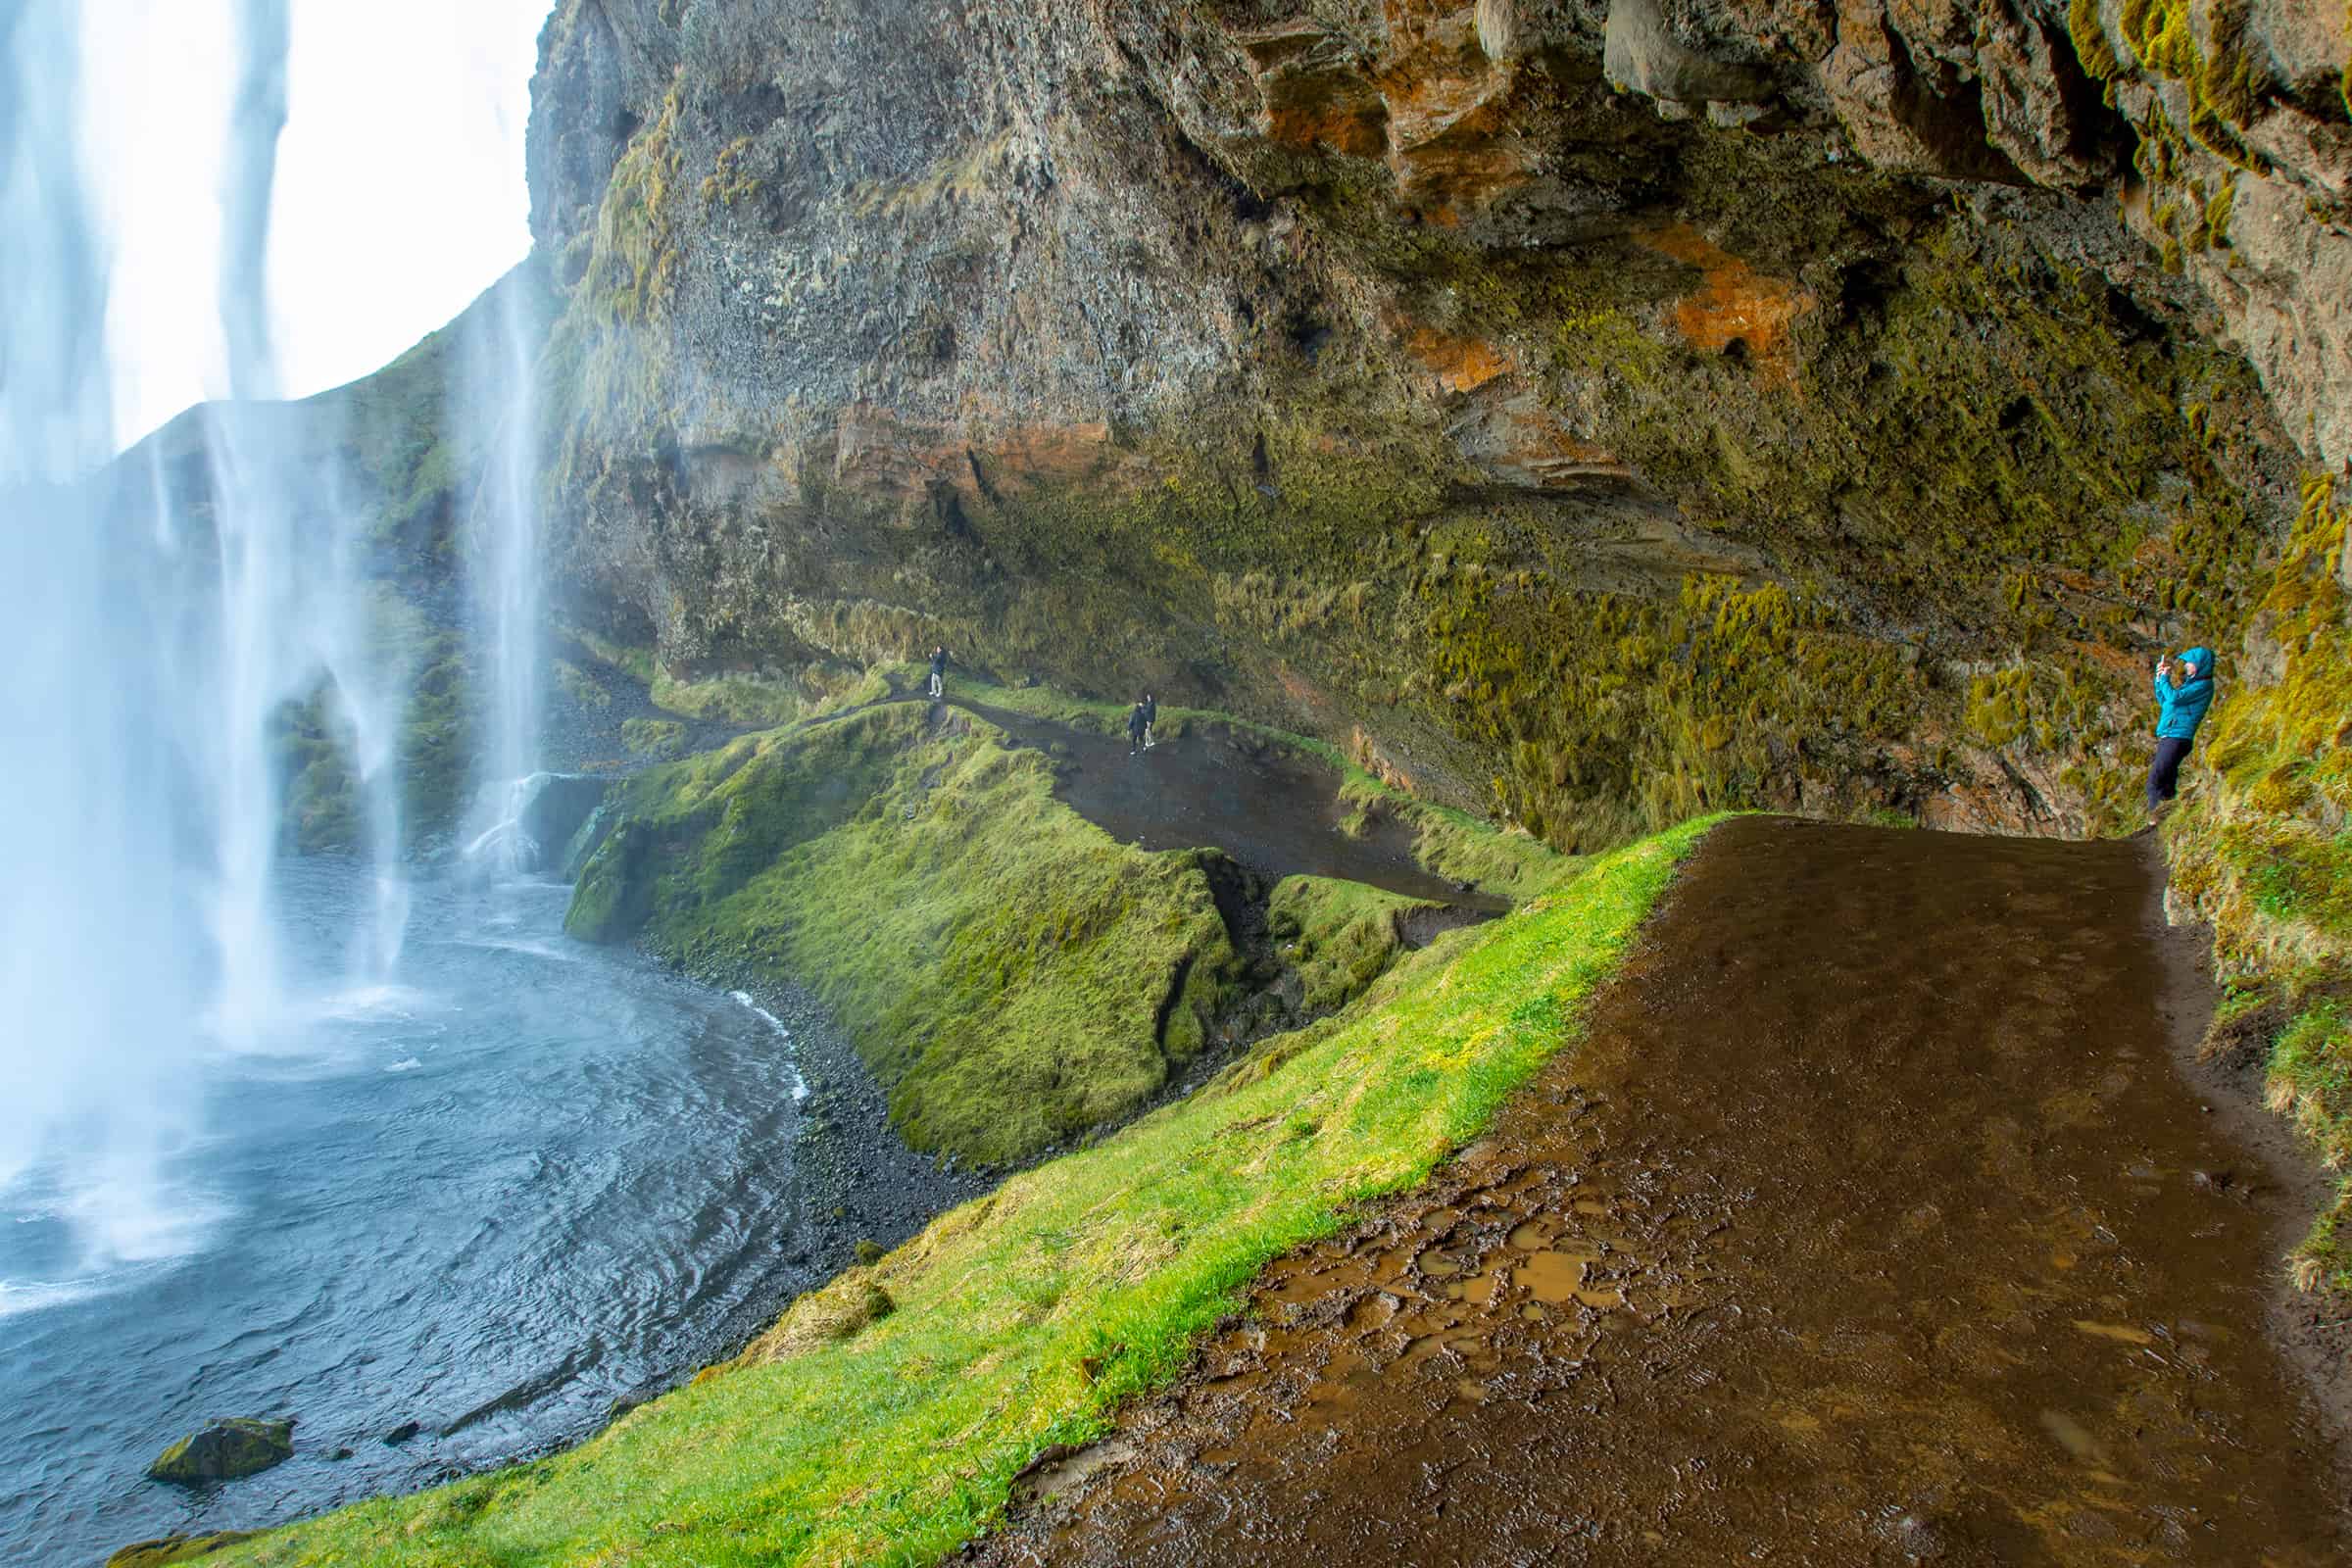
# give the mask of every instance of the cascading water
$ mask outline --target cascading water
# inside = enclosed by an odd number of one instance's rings
[[[344,741],[379,888],[354,941],[356,966],[379,979],[397,955],[406,912],[395,757],[409,672],[387,647],[340,479],[299,453],[322,451],[316,409],[265,401],[276,392],[264,266],[277,137],[285,117],[286,0],[237,0],[241,68],[228,132],[220,302],[232,401],[201,411],[201,480],[154,464],[134,486],[90,477],[114,451],[105,348],[106,256],[83,170],[77,8],[69,0],[0,0],[0,730],[11,760],[0,844],[0,983],[19,1021],[0,1102],[0,1188],[34,1179],[76,1233],[81,1269],[182,1252],[204,1225],[208,1202],[173,1186],[177,1157],[199,1134],[206,1059],[220,1053],[275,1048],[287,1015],[272,879],[282,823],[280,734],[287,707],[319,700]]]
[[[75,161],[80,112],[73,0],[0,3],[0,735],[9,760],[0,815],[0,988],[13,1018],[9,1093],[0,1096],[0,1190],[68,1145],[80,1153],[73,1168],[38,1177],[89,1256],[138,1259],[178,1250],[195,1205],[166,1199],[165,1164],[191,1132],[193,1073],[183,1042],[210,963],[189,934],[198,928],[187,880],[170,874],[188,849],[180,804],[172,657],[157,632],[170,624],[149,576],[113,548],[92,491],[77,481],[112,452],[110,386],[104,368],[105,258]]]
[[[403,846],[448,826],[463,780],[492,780],[514,858],[562,846],[602,798],[602,779],[541,773],[536,357],[552,308],[547,277],[525,265],[465,318],[367,382],[301,403],[279,403],[265,257],[286,91],[289,0],[204,0],[209,25],[238,20],[218,284],[226,401],[192,411],[115,462],[104,171],[76,164],[118,97],[102,89],[130,0],[77,58],[92,0],[0,1],[0,989],[16,1028],[0,1032],[0,1562],[95,1562],[125,1541],[267,1525],[372,1491],[407,1489],[586,1435],[612,1406],[742,1343],[858,1234],[883,1236],[953,1190],[880,1132],[835,1227],[797,1235],[804,1185],[792,1159],[801,1051],[852,1059],[813,1005],[766,997],[755,1011],[626,955],[565,942],[560,884],[418,874],[413,945]],[[142,1476],[163,1446],[225,1413],[299,1415],[296,1452],[267,1480],[186,1492]],[[358,10],[318,0],[295,24]]]
[[[408,680],[386,645],[352,536],[358,520],[333,470],[304,456],[334,444],[318,440],[318,408],[278,404],[266,266],[277,143],[286,119],[287,0],[238,0],[240,72],[230,124],[220,292],[231,399],[206,411],[220,573],[221,666],[217,815],[220,849],[214,928],[223,964],[218,1026],[231,1043],[249,1047],[265,1039],[281,1002],[270,883],[283,808],[272,728],[285,705],[321,697],[346,738],[378,890],[354,943],[362,979],[382,980],[398,955],[409,903],[400,860],[396,738]]]
[[[535,360],[546,326],[535,275],[528,264],[498,285],[485,302],[488,316],[466,337],[466,387],[471,422],[494,433],[472,521],[472,552],[476,564],[475,613],[487,654],[486,707],[489,722],[467,857],[500,872],[524,873],[540,869],[547,849],[529,829],[530,808],[546,781],[537,771],[539,755],[541,585],[536,472],[538,446]]]

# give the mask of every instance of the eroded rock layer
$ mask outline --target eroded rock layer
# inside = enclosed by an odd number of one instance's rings
[[[1499,811],[1567,846],[1718,804],[1902,811],[1941,823],[2083,832],[2121,821],[2143,752],[2140,672],[2161,644],[2230,645],[2292,512],[2294,471],[2352,454],[2346,380],[2346,21],[2326,3],[1906,4],[1176,3],[1131,0],[1013,8],[922,1],[566,0],[547,26],[530,150],[536,234],[569,297],[546,368],[565,411],[549,456],[563,568],[580,618],[679,672],[804,677],[947,641],[967,662],[1109,694],[1144,684],[1322,733],[1438,796]]]

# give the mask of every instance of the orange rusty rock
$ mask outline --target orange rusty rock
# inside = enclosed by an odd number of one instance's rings
[[[1486,341],[1445,333],[1392,310],[1383,318],[1409,356],[1436,373],[1440,383],[1448,393],[1467,393],[1518,368],[1506,350]]]
[[[968,428],[903,419],[895,411],[873,405],[845,406],[835,419],[831,465],[834,483],[853,482],[872,492],[911,497],[923,494],[934,481],[944,481],[968,498],[982,490],[982,472],[988,489],[998,493],[1025,491],[1046,484],[1079,483],[1133,492],[1152,480],[1148,462],[1114,447],[1108,425],[1101,421]]]
[[[1388,149],[1388,109],[1377,86],[1348,58],[1333,59],[1323,47],[1333,36],[1312,22],[1300,22],[1273,29],[1236,35],[1236,41],[1251,63],[1261,96],[1260,132],[1275,141],[1306,149],[1321,149],[1357,157],[1381,157]]]
[[[1417,792],[1413,778],[1385,755],[1375,740],[1359,726],[1351,727],[1347,753],[1352,761],[1393,789],[1408,794]]]
[[[1704,276],[1699,289],[1677,304],[1673,315],[1677,327],[1693,347],[1719,354],[1738,341],[1769,377],[1790,384],[1794,381],[1794,357],[1787,337],[1791,322],[1815,303],[1811,295],[1789,281],[1765,274],[1712,243],[1689,223],[1678,223],[1638,236],[1640,242],[1676,260],[1700,269]]]
[[[1426,220],[1451,226],[1463,212],[1478,209],[1529,177],[1529,159],[1510,131],[1502,108],[1517,80],[1514,67],[1490,59],[1479,31],[1476,5],[1411,0],[1387,0],[1389,48],[1378,65],[1376,79],[1387,110],[1390,161],[1397,178],[1399,199]]]
[[[1490,58],[1478,20],[1478,5],[1434,0],[1387,0],[1385,36],[1376,53],[1309,19],[1232,35],[1249,61],[1260,94],[1259,132],[1290,146],[1387,159],[1396,178],[1397,200],[1425,221],[1448,225],[1530,177],[1531,157],[1519,144],[1502,110],[1518,80],[1516,63]]]

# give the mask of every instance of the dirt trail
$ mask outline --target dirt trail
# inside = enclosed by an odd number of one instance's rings
[[[1422,868],[1412,855],[1412,833],[1394,821],[1381,820],[1360,836],[1344,833],[1337,773],[1221,725],[1203,724],[1142,753],[1132,752],[1127,740],[978,704],[952,702],[1056,760],[1056,797],[1113,836],[1152,851],[1213,846],[1270,880],[1301,873],[1349,880],[1409,896],[1490,913],[1507,908],[1507,902],[1463,888]]]
[[[2299,1186],[2233,1141],[2171,1057],[2209,1004],[2185,952],[2162,939],[2149,867],[2133,847],[2008,841],[1746,818],[1708,840],[1595,1015],[1591,1043],[1561,1059],[1431,1187],[1261,1279],[1251,1319],[1215,1337],[1185,1384],[1132,1411],[1112,1438],[1025,1477],[1010,1526],[965,1554],[983,1563],[1644,1564],[2341,1564],[2352,1559],[2328,1420],[2268,1332]]]

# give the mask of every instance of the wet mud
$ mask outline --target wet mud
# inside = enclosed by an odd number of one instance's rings
[[[2352,1561],[2339,1452],[2316,1385],[2273,1335],[2284,1318],[2279,1248],[2309,1214],[2301,1175],[2272,1164],[2176,1062],[2208,1007],[2184,950],[2162,937],[2150,862],[2136,850],[1743,819],[1709,838],[1596,1011],[1587,1045],[1563,1055],[1430,1186],[1262,1275],[1248,1314],[1213,1337],[1179,1387],[1130,1409],[1111,1438],[1032,1468],[1004,1530],[965,1550],[969,1563],[1666,1564],[2220,1564],[2310,1568]]]
[[[1402,895],[1488,913],[1505,910],[1508,903],[1429,872],[1414,858],[1410,829],[1377,818],[1358,835],[1342,831],[1348,809],[1338,798],[1340,779],[1333,770],[1224,725],[1202,724],[1140,752],[1118,737],[975,704],[956,703],[1023,744],[1045,751],[1056,763],[1056,797],[1113,836],[1151,851],[1214,847],[1270,882],[1298,873],[1354,881]]]

